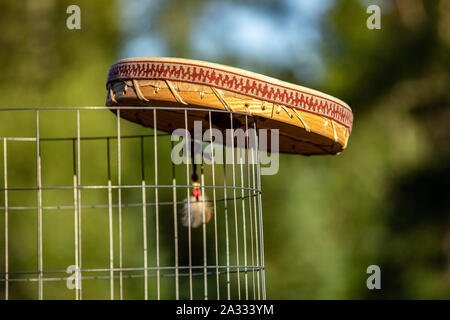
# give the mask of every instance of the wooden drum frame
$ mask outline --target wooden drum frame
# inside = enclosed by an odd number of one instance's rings
[[[204,121],[204,127],[209,127],[208,119],[200,109],[211,110],[222,110],[234,113],[235,129],[245,125],[245,115],[256,117],[258,129],[279,129],[279,152],[308,155],[323,154],[338,154],[345,149],[352,129],[353,115],[349,106],[341,100],[321,92],[241,69],[202,61],[174,58],[147,57],[149,58],[130,58],[121,60],[112,65],[108,73],[106,106],[138,106],[171,107],[167,109],[158,110],[157,128],[169,132],[179,128],[185,128],[185,109],[190,107],[188,129],[193,129],[193,120]],[[148,127],[153,127],[153,110],[129,108],[121,111],[121,117]],[[225,129],[230,122],[219,118],[215,112],[212,126],[221,129]]]

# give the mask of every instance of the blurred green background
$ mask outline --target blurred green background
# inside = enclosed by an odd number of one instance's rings
[[[371,299],[384,298],[413,299],[450,299],[450,87],[450,0],[373,1],[243,0],[68,1],[12,1],[0,0],[0,107],[103,105],[105,100],[105,81],[109,66],[118,59],[131,56],[168,56],[198,59],[235,66],[320,90],[340,98],[352,107],[355,119],[347,150],[338,156],[305,157],[281,154],[279,174],[263,177],[263,202],[267,295],[269,299]],[[36,220],[31,212],[32,220],[11,220],[10,258],[16,270],[36,270],[35,252]],[[8,171],[12,185],[35,184],[35,147],[30,143],[29,148],[9,149]],[[45,269],[61,269],[59,262],[74,254],[64,248],[64,234],[58,233],[58,225],[72,216],[44,220],[46,229],[56,231],[45,235],[44,241],[60,244],[46,251]],[[0,136],[33,136],[35,132],[33,113],[0,112]],[[70,142],[66,152],[49,157],[45,183],[63,184],[63,180],[71,182]],[[83,134],[99,135],[114,130],[116,117],[111,113],[96,111],[84,116]],[[66,112],[49,113],[43,136],[73,136],[75,125],[72,110],[71,121],[65,121]],[[81,30],[68,30],[66,7],[75,3],[81,7]],[[366,7],[375,3],[381,7],[381,30],[368,30]],[[374,264],[381,267],[381,290],[367,290],[367,267]],[[15,285],[10,288],[12,298],[36,298],[36,283]],[[95,182],[97,164],[102,162],[95,154],[96,146],[91,146],[84,155],[91,164],[91,175],[85,174],[85,183]],[[92,216],[85,231],[94,239],[97,232],[95,225],[107,225],[106,217]],[[12,202],[35,205],[36,192],[10,196]],[[73,298],[73,293],[56,297],[52,292],[53,284],[46,285],[45,294],[48,298]],[[106,262],[108,251],[90,251],[88,245],[84,255],[99,256]],[[136,126],[123,121],[123,132],[145,132]],[[71,199],[72,191],[68,190],[66,195],[47,194],[45,202],[58,197]],[[124,162],[132,168],[138,155],[129,153]],[[3,233],[1,243],[0,272],[4,272]],[[106,199],[104,195],[92,195],[93,199]],[[0,231],[4,228],[1,211]],[[128,288],[131,295],[138,286]],[[95,287],[85,294],[95,294]]]

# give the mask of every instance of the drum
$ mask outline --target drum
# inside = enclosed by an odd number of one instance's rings
[[[186,59],[150,57],[146,58],[130,58],[121,60],[112,65],[109,71],[106,85],[107,91],[106,106],[138,106],[165,107],[158,111],[157,122],[157,129],[171,132],[178,128],[186,128],[192,131],[194,121],[201,121],[207,129],[210,125],[222,130],[233,125],[234,129],[246,127],[246,122],[248,115],[256,120],[255,125],[258,129],[279,130],[279,152],[308,155],[325,154],[338,154],[345,149],[352,129],[353,115],[349,106],[341,100],[321,92],[266,76],[237,68],[206,62]],[[148,127],[154,127],[153,110],[129,108],[120,110],[121,117]],[[214,112],[214,119],[209,119],[207,110],[221,110],[225,112]],[[230,124],[229,113],[233,114],[233,120]],[[189,110],[189,115],[187,120],[185,110]]]

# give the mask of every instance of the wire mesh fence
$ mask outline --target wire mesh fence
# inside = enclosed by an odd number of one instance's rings
[[[0,210],[2,217],[0,224],[0,297],[6,299],[266,299],[260,169],[258,155],[257,132],[255,119],[250,115],[218,110],[147,107],[64,107],[60,108],[0,108],[0,116],[5,124],[0,130],[1,169]],[[183,113],[186,133],[190,131],[193,118],[202,119],[205,129],[210,129],[210,139],[181,145],[189,152],[182,152],[180,164],[173,160],[175,147],[180,143],[172,134],[158,131],[158,115],[173,112]],[[211,131],[214,127],[220,130],[240,128],[253,134],[246,134],[244,148],[236,148],[233,137],[231,147],[214,142]],[[123,119],[121,115],[145,108],[153,121],[153,128],[144,127]],[[208,155],[195,164],[195,144]],[[231,154],[230,161],[224,161],[225,155]]]

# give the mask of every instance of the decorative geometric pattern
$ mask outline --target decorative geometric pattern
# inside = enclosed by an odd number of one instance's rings
[[[133,59],[129,61],[123,60],[116,63],[109,70],[107,82],[132,79],[143,80],[166,80],[187,82],[202,85],[206,85],[244,95],[265,101],[286,106],[304,111],[326,117],[339,123],[346,127],[351,132],[353,117],[352,111],[347,107],[334,100],[307,92],[260,79],[226,70],[220,68],[181,62],[170,62]]]

